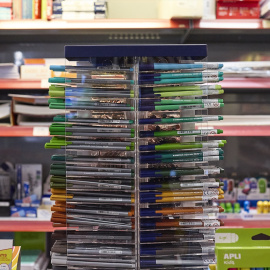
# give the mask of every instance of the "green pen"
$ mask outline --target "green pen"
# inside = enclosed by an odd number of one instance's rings
[[[50,142],[45,144],[45,148],[48,149],[67,149],[67,150],[71,149],[84,150],[102,150],[129,151],[133,151],[134,149],[134,142],[114,142],[108,141],[110,142],[102,141],[96,141],[86,140],[88,141],[80,140],[66,140],[55,137],[50,140]]]
[[[200,117],[191,117],[173,118],[147,118],[139,119],[139,124],[159,124],[157,125],[164,124],[168,124],[190,122],[197,122],[212,121],[216,121],[223,120],[223,117],[221,116],[202,116]]]
[[[123,91],[108,89],[102,89],[102,91],[99,90],[101,89],[95,88],[73,87],[65,87],[57,85],[52,85],[50,86],[49,87],[49,96],[52,97],[107,97],[128,98],[134,98],[134,90],[127,90]]]
[[[193,110],[200,109],[217,108],[224,107],[224,103],[221,103],[215,102],[213,103],[207,103],[192,105],[156,105],[158,106],[153,105],[139,106],[139,111],[161,111],[174,110],[174,111],[178,110],[189,109]]]
[[[173,105],[190,104],[195,104],[214,103],[223,103],[223,99],[140,99],[139,101],[139,105],[143,106],[144,105]]]
[[[115,137],[132,138],[135,136],[134,131],[135,133],[134,129],[126,128],[115,128],[99,126],[92,127],[79,125],[67,124],[58,123],[54,123],[49,127],[50,135],[75,136],[86,136],[107,137]]]
[[[219,129],[204,129],[200,130],[181,130],[163,131],[140,131],[139,134],[141,138],[146,137],[160,137],[179,136],[196,136],[194,135],[203,136],[214,135],[223,133],[223,130]]]
[[[194,91],[180,91],[166,92],[162,92],[140,91],[139,93],[139,97],[142,98],[152,98],[167,97],[171,97],[190,96],[199,96],[216,95],[223,94],[224,92],[224,90],[196,90]]]
[[[223,155],[224,151],[222,149],[218,148],[216,149],[207,150],[193,151],[187,151],[167,152],[161,152],[155,153],[157,152],[151,152],[141,153],[140,156],[140,161],[149,160],[159,160],[163,159],[180,158],[189,158],[202,157],[215,156],[219,156]]]
[[[148,85],[157,84],[172,84],[191,83],[199,82],[201,83],[214,82],[218,82],[223,80],[223,77],[218,77],[214,76],[216,77],[201,77],[177,78],[171,78],[163,79],[159,77],[160,78],[153,78],[141,79],[139,80],[139,84],[143,85],[150,84]]]
[[[220,142],[214,142],[210,141],[212,142],[204,142],[198,143],[200,142],[188,143],[170,143],[158,144],[140,145],[139,148],[140,151],[163,151],[176,150],[185,149],[204,148],[216,148],[223,147],[224,145],[224,143]]]

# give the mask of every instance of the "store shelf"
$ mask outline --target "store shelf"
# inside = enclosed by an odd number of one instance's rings
[[[270,82],[269,78],[225,78],[224,81],[220,82],[220,83],[224,89],[270,89]],[[23,89],[21,90],[29,89],[49,89],[46,87],[46,83],[39,80],[31,80],[11,79],[0,79],[0,89]]]
[[[257,227],[264,228],[269,228],[270,226],[270,214],[257,214],[251,213],[231,214],[225,214],[221,213],[218,217],[220,219],[224,222],[224,226],[229,227],[253,228],[259,228]]]
[[[13,79],[0,79],[0,90],[3,89],[13,89],[17,90],[19,89],[23,90],[38,89],[49,89],[44,87],[43,88],[41,80],[31,80]]]
[[[176,20],[154,19],[97,19],[99,20],[79,21],[74,21],[52,20],[53,21],[35,20],[33,24],[33,20],[11,21],[0,21],[0,29],[3,30],[52,30],[59,29],[57,30],[84,29],[158,29],[185,28],[189,28],[190,20]]]
[[[211,128],[209,123],[209,128],[222,129],[223,131],[223,133],[215,136],[270,136],[270,126],[215,126],[211,126]]]
[[[6,218],[0,218],[0,232],[50,232],[54,232],[54,227],[53,229],[52,224],[49,220],[45,220],[34,218],[15,218],[10,217]]]
[[[224,81],[220,82],[220,83],[225,90],[228,89],[270,89],[270,82],[269,78],[227,78],[225,77]]]
[[[170,20],[168,19],[96,19],[98,20],[80,21],[72,21],[54,20],[50,21],[38,20],[32,21],[34,20],[8,21],[0,21],[0,30],[33,30],[72,29],[167,29],[179,28],[210,29],[267,29],[270,27],[270,23],[266,20],[256,19],[240,19],[238,20],[234,19],[202,20],[174,19]]]
[[[38,137],[44,137],[49,136],[49,128],[47,127],[38,126],[34,127],[16,126],[0,126],[0,137],[33,137],[31,136]]]

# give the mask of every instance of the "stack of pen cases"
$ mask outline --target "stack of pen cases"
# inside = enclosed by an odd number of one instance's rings
[[[49,132],[53,137],[44,147],[55,149],[63,149],[63,153],[52,155],[51,175],[52,200],[55,202],[52,208],[52,223],[57,229],[53,234],[52,261],[53,269],[175,269],[188,270],[193,269],[208,270],[208,263],[214,263],[214,230],[222,224],[215,215],[223,209],[212,205],[212,201],[223,197],[220,183],[214,178],[223,170],[212,163],[223,158],[223,140],[208,140],[208,135],[223,132],[215,129],[197,129],[196,123],[222,119],[222,116],[207,116],[207,109],[224,106],[221,99],[208,99],[208,95],[218,95],[224,92],[216,83],[222,79],[221,65],[202,62],[207,57],[207,45],[126,45],[96,46],[65,46],[66,66],[50,66],[53,71],[67,72],[65,78],[50,78],[49,103],[51,109],[65,109],[67,114],[56,116]]]
[[[135,110],[134,87],[134,58],[114,57],[91,57],[90,61],[70,61],[65,67],[51,66],[54,71],[66,71],[66,78],[60,78],[56,77],[49,80],[52,84],[49,89],[50,98],[49,102],[52,109],[66,109],[66,114],[56,116],[53,123],[50,127],[50,134],[54,136],[46,146],[48,148],[63,148],[66,153],[52,156],[51,175],[52,199],[56,202],[52,209],[52,221],[54,227],[68,227],[66,236],[64,231],[56,231],[53,236],[57,240],[53,247],[52,263],[55,269],[66,266],[72,269],[87,267],[91,269],[136,269],[134,208],[135,198],[134,190],[135,174]]]
[[[210,98],[211,94],[217,96],[223,92],[220,86],[215,84],[222,79],[221,65],[204,62],[196,63],[191,60],[185,61],[178,58],[162,57],[156,58],[144,57],[139,65],[139,99],[138,103],[139,115],[139,152],[140,172],[139,177],[140,189],[140,269],[180,269],[185,266],[189,269],[207,269],[209,263],[213,263],[215,259],[214,229],[222,224],[213,214],[223,211],[220,207],[212,206],[212,200],[224,197],[218,181],[214,178],[221,173],[222,169],[213,165],[224,157],[222,148],[225,141],[217,140],[212,140],[207,136],[222,133],[222,131],[211,128],[203,129],[198,129],[200,122],[223,119],[219,116],[207,116],[207,108],[218,108],[223,106],[223,100],[218,98]]]

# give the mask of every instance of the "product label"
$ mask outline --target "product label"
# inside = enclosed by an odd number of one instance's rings
[[[203,223],[204,221],[204,226],[207,227],[216,227],[220,226],[220,222],[217,220],[204,220]]]
[[[105,249],[103,250],[99,250],[99,254],[115,254],[119,255],[122,254],[122,251],[113,250]]]
[[[186,222],[188,221],[184,222],[181,222],[180,220],[179,225],[182,226],[202,226],[202,223],[199,221],[194,221]]]
[[[218,198],[218,195],[211,195],[209,196],[202,196],[202,201],[215,200],[219,199]]]

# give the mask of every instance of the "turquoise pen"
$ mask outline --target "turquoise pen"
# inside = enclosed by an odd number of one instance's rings
[[[214,78],[210,77],[205,78],[201,77],[202,78],[186,78],[168,79],[162,79],[158,78],[142,79],[139,80],[139,84],[143,84],[141,85],[148,84],[171,84],[188,83],[193,83],[197,82],[204,83],[211,83],[218,82],[223,80],[223,77],[218,77]]]
[[[223,67],[223,64],[213,63],[203,63],[199,62],[201,63],[184,64],[166,63],[161,63],[145,64],[141,64],[139,65],[139,69],[140,71],[159,70],[169,70],[188,69],[219,69]]]
[[[175,73],[141,73],[140,72],[139,77],[141,80],[145,79],[149,79],[154,78],[154,79],[158,78],[163,79],[185,78],[216,78],[221,77],[223,76],[223,72],[219,71],[213,71],[211,72],[205,71],[201,72],[193,72]]]

